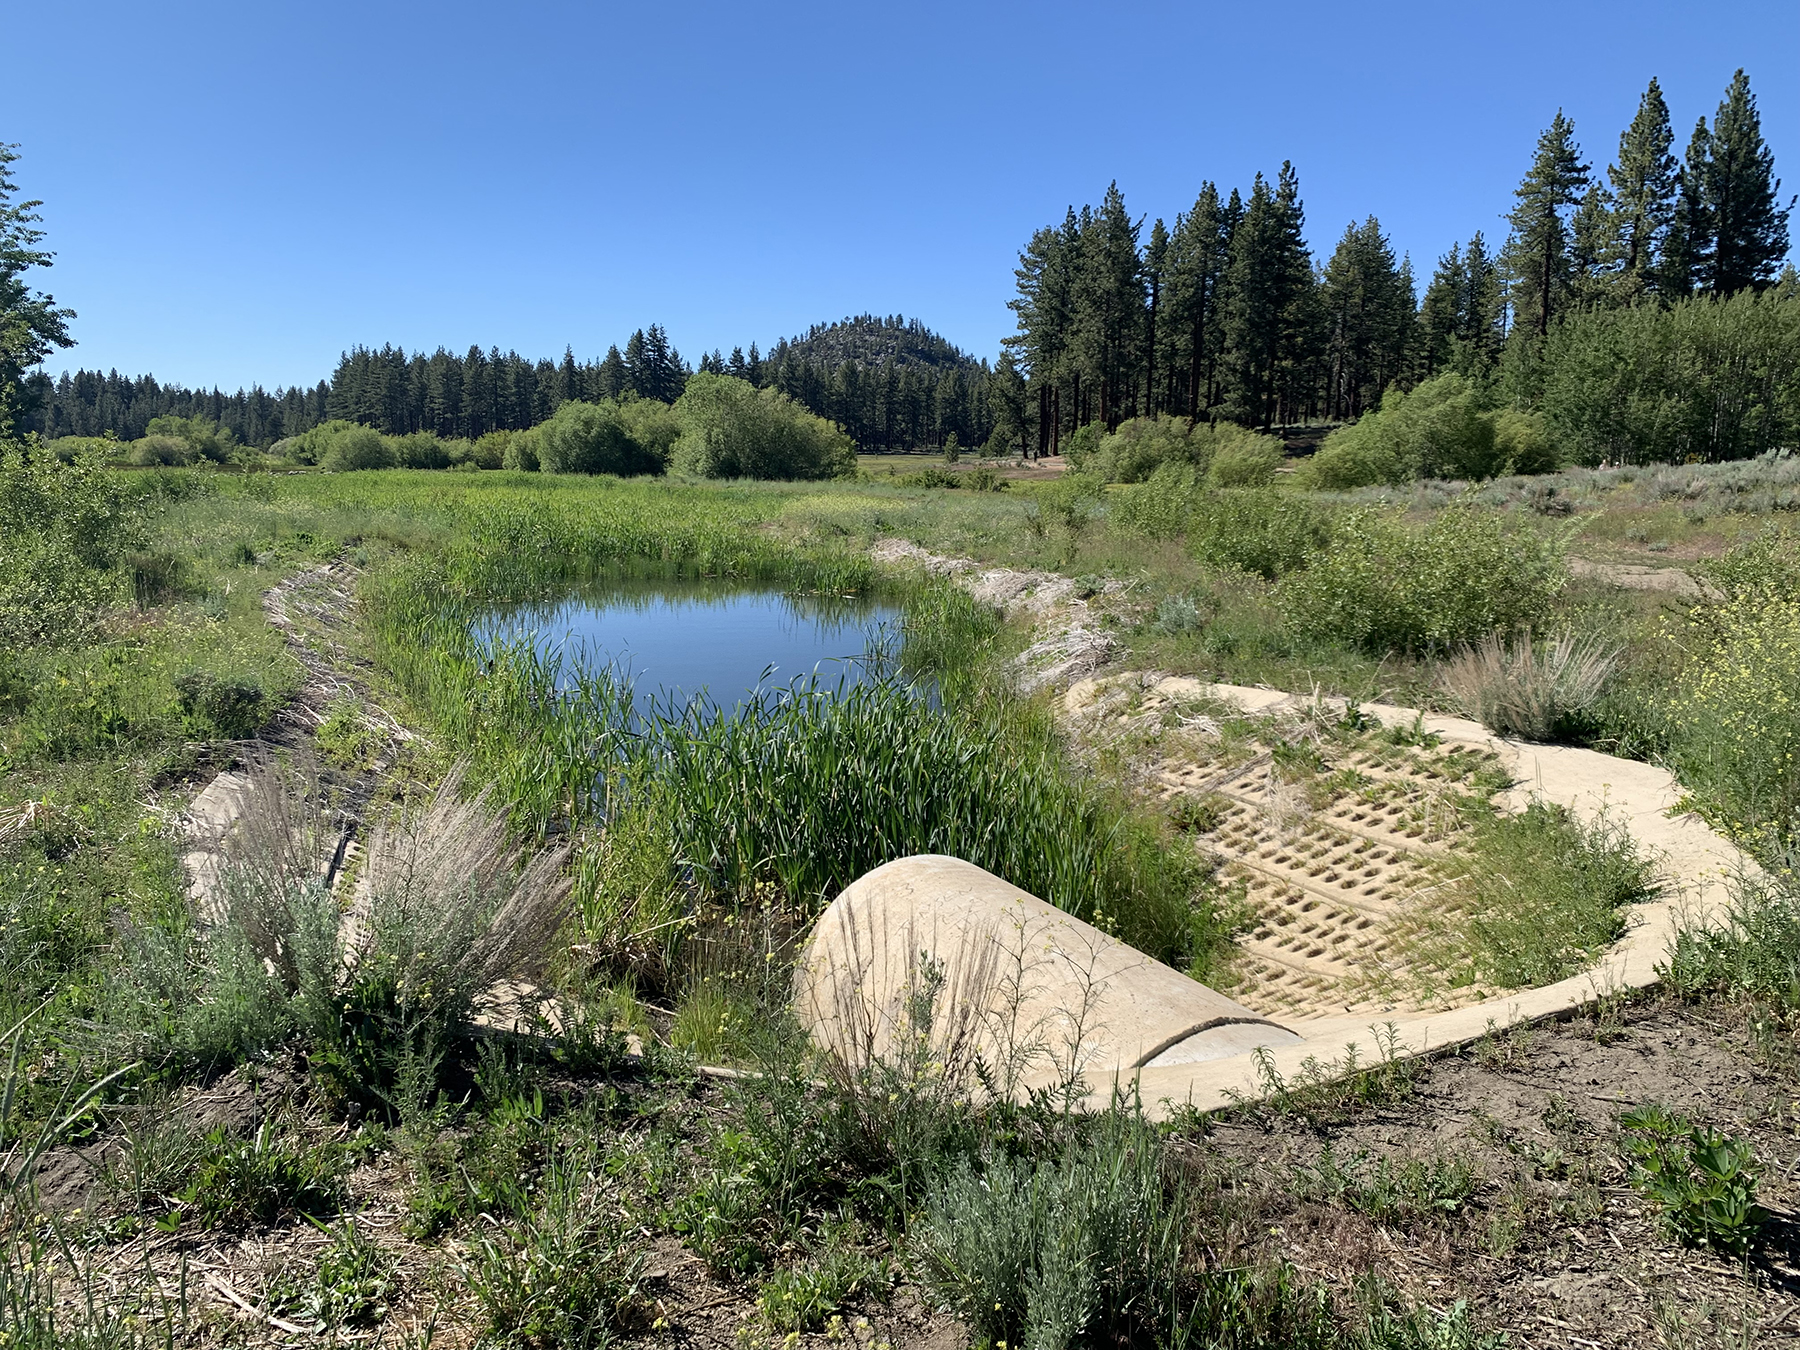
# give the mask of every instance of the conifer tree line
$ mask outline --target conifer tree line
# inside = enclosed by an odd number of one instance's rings
[[[1497,249],[1480,230],[1445,252],[1418,298],[1409,259],[1398,258],[1375,216],[1348,225],[1323,263],[1307,247],[1298,175],[1285,163],[1272,183],[1259,174],[1247,194],[1208,182],[1172,226],[1132,217],[1115,183],[1101,201],[1036,232],[1020,254],[1013,308],[1019,323],[989,381],[999,437],[1040,453],[1053,452],[1080,426],[1168,414],[1261,427],[1353,420],[1376,405],[1392,384],[1403,388],[1448,371],[1496,383],[1521,404],[1531,405],[1543,390],[1550,336],[1565,317],[1768,290],[1778,281],[1789,249],[1788,216],[1747,78],[1739,69],[1710,123],[1701,117],[1678,161],[1667,102],[1653,79],[1605,171],[1584,160],[1571,120],[1557,112],[1514,195],[1507,236]]]
[[[545,422],[564,402],[636,397],[674,403],[694,370],[654,323],[596,360],[578,361],[568,348],[560,361],[530,360],[513,351],[408,353],[399,346],[355,347],[343,355],[329,382],[269,392],[258,386],[232,394],[161,384],[153,378],[85,371],[29,381],[26,427],[49,437],[114,435],[136,441],[158,416],[200,417],[223,426],[242,444],[265,447],[333,419],[355,421],[392,436],[428,431],[446,439],[474,439],[493,430],[525,430]],[[757,346],[704,356],[697,367],[781,390],[818,416],[840,422],[865,449],[904,449],[940,445],[953,432],[963,444],[981,444],[992,428],[986,412],[987,368],[913,319],[862,315],[778,342],[764,358]]]

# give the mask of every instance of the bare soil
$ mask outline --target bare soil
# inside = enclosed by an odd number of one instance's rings
[[[1189,1136],[1190,1164],[1228,1178],[1220,1256],[1278,1255],[1347,1289],[1370,1271],[1380,1272],[1414,1300],[1442,1309],[1467,1299],[1477,1323],[1506,1332],[1513,1347],[1775,1346],[1800,1338],[1800,1179],[1800,1083],[1786,1032],[1777,1058],[1756,1049],[1753,1025],[1726,1008],[1691,1006],[1659,994],[1637,1005],[1601,1009],[1600,1016],[1506,1033],[1465,1051],[1420,1065],[1408,1091],[1391,1103],[1308,1117],[1244,1108]],[[1753,1144],[1762,1176],[1758,1199],[1772,1212],[1762,1248],[1745,1260],[1679,1246],[1635,1189],[1620,1155],[1619,1115],[1655,1101]],[[1474,1165],[1476,1191],[1453,1211],[1377,1218],[1341,1203],[1296,1196],[1294,1168],[1316,1168],[1327,1147],[1340,1167],[1357,1159],[1460,1158]]]

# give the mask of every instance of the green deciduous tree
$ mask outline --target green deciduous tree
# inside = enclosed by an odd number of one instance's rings
[[[15,189],[11,165],[19,159],[18,146],[0,142],[0,436],[18,430],[26,413],[25,372],[42,361],[52,349],[74,345],[67,326],[74,311],[56,306],[53,296],[34,290],[26,281],[27,271],[51,266],[54,254],[38,247],[44,236],[36,209],[42,202],[35,200],[14,201]]]

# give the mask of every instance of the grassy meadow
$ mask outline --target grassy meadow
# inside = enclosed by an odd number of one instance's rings
[[[1601,1122],[1584,1173],[1541,1159],[1505,1178],[1453,1151],[1333,1161],[1332,1131],[1409,1101],[1425,1069],[1382,1064],[1339,1085],[1277,1083],[1274,1104],[1223,1122],[1294,1143],[1265,1196],[1196,1118],[1153,1128],[1128,1101],[1082,1116],[1056,1096],[980,1107],[930,1059],[851,1071],[818,1062],[786,1011],[786,962],[822,905],[870,866],[922,850],[964,856],[1201,978],[1227,979],[1237,912],[1166,811],[1137,791],[1129,756],[1072,742],[1044,696],[1018,694],[1009,664],[1031,638],[945,581],[870,563],[876,540],[1075,578],[1124,667],[1475,713],[1496,726],[1669,764],[1700,811],[1767,866],[1732,927],[1685,935],[1669,994],[1746,1035],[1754,1071],[1791,1083],[1800,1010],[1800,927],[1790,863],[1800,792],[1800,536],[1785,527],[1800,490],[1791,459],[1323,492],[1294,479],[1227,489],[1176,474],[1110,487],[1082,474],[908,486],[922,460],[846,480],[760,484],[493,472],[225,473],[9,468],[45,539],[31,576],[77,568],[87,598],[51,632],[44,598],[9,589],[0,657],[0,1027],[9,1028],[0,1135],[0,1346],[227,1345],[327,1334],[392,1345],[676,1343],[697,1332],[741,1346],[851,1340],[872,1350],[938,1329],[985,1346],[1490,1347],[1504,1344],[1480,1285],[1436,1294],[1374,1256],[1322,1275],[1285,1248],[1266,1205],[1500,1263],[1542,1250],[1600,1177],[1671,1218],[1658,1243],[1747,1254],[1769,1249],[1727,1141],[1689,1161],[1681,1126]],[[839,699],[818,688],[760,700],[735,720],[695,710],[638,724],[615,678],[469,635],[480,613],[605,578],[732,577],[819,595],[879,595],[905,615],[886,673]],[[1538,980],[1533,932],[1582,951],[1610,939],[1644,883],[1638,860],[1546,813],[1484,824],[1483,963]],[[197,789],[263,737],[282,752],[255,784],[257,831],[225,859],[222,915],[202,923],[183,894],[181,813]],[[322,722],[283,721],[310,673],[262,608],[269,587],[329,564],[356,604],[322,602],[303,637],[340,678]],[[363,945],[347,948],[317,856],[356,793],[373,794],[349,869],[370,881]],[[494,1032],[477,1015],[494,978],[525,978],[556,999],[520,1032]],[[689,1267],[730,1319],[722,1331],[682,1290]],[[1681,588],[1631,588],[1620,576],[1680,566]],[[261,1264],[228,1256],[254,1236]]]

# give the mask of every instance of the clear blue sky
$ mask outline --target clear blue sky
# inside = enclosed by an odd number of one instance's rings
[[[1295,161],[1315,250],[1328,250],[1348,220],[1374,212],[1424,278],[1441,250],[1481,228],[1493,239],[1539,131],[1564,107],[1589,157],[1604,168],[1649,76],[1661,78],[1682,148],[1696,116],[1712,113],[1734,68],[1747,67],[1788,190],[1800,188],[1800,3],[1747,3],[1289,4],[657,4],[271,3],[46,5],[4,0],[0,140],[23,143],[20,186],[39,198],[58,264],[39,281],[78,312],[78,347],[53,361],[225,387],[317,381],[352,343],[597,355],[637,327],[661,321],[684,354],[771,340],[853,312],[908,313],[983,356],[1010,330],[1011,268],[1028,233],[1119,182],[1131,211],[1173,218],[1207,177],[1234,186]]]

